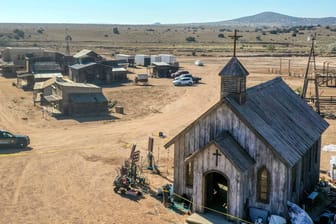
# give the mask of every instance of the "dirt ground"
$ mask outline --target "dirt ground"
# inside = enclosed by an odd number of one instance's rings
[[[2,151],[0,155],[0,212],[1,210],[0,223],[164,223],[183,223],[187,215],[181,215],[165,208],[155,196],[146,193],[143,198],[123,197],[113,191],[113,181],[121,164],[129,156],[131,145],[136,143],[141,152],[141,161],[145,165],[148,136],[154,137],[154,154],[163,177],[153,174],[144,168],[144,175],[149,181],[153,191],[164,184],[171,183],[173,176],[173,147],[166,151],[163,146],[166,142],[219,100],[220,79],[217,74],[230,58],[201,58],[205,63],[204,68],[194,65],[195,58],[191,57],[178,58],[182,67],[195,75],[202,77],[202,83],[189,87],[174,87],[169,79],[151,79],[148,86],[135,85],[131,82],[115,87],[104,88],[105,95],[124,107],[125,111],[123,115],[112,112],[110,117],[104,119],[94,118],[56,119],[50,116],[43,117],[42,111],[32,103],[32,94],[12,86],[13,79],[0,78],[0,129],[5,129],[18,134],[28,134],[31,139],[30,149],[23,151]],[[279,68],[279,58],[241,58],[242,62],[250,72],[248,79],[248,87],[277,77],[271,71]],[[336,120],[328,120],[330,126],[323,136],[323,145],[336,143]],[[283,78],[294,90],[303,85],[303,79],[290,77],[284,74]],[[291,58],[292,67],[303,71],[308,58]],[[330,156],[336,153],[322,152],[321,170],[328,170]],[[336,88],[323,89],[325,95],[336,95]],[[326,60],[336,63],[335,58],[317,60],[319,66]],[[147,72],[142,68],[130,70],[135,74]],[[167,135],[167,139],[157,137],[160,130]]]

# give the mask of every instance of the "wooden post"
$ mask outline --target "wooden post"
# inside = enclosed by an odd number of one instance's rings
[[[167,177],[169,174],[169,154],[170,150],[168,148],[167,151],[168,149],[168,153],[167,166]]]
[[[282,58],[280,58],[280,71],[279,72],[281,76],[282,74]]]
[[[154,169],[153,164],[153,153],[154,139],[151,137],[149,137],[148,144],[148,169],[152,170]]]
[[[292,60],[288,59],[288,74],[290,77],[291,73],[290,69],[292,68],[290,68],[291,64],[290,66],[291,62],[291,61]]]
[[[156,165],[159,167],[159,163],[160,153],[160,149],[158,145],[158,156]]]

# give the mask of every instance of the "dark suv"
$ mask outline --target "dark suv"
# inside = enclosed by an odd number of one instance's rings
[[[28,136],[22,135],[15,135],[7,131],[1,130],[0,131],[0,148],[4,148],[15,147],[25,148],[30,144],[30,140]]]

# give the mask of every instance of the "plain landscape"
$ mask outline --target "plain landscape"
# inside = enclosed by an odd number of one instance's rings
[[[31,144],[26,151],[2,151],[0,155],[0,175],[1,179],[0,208],[0,223],[183,223],[188,214],[179,214],[164,207],[155,195],[157,188],[173,181],[173,149],[166,149],[162,146],[219,100],[220,78],[218,74],[232,56],[232,34],[236,24],[226,26],[218,24],[150,25],[34,24],[0,24],[0,47],[34,46],[64,53],[66,44],[64,39],[66,35],[72,35],[71,54],[75,53],[82,49],[91,49],[111,60],[116,53],[139,54],[153,54],[168,53],[176,55],[182,69],[189,70],[192,74],[202,78],[202,82],[191,87],[177,87],[172,85],[172,80],[151,78],[148,86],[136,85],[131,81],[115,87],[106,87],[102,90],[109,100],[116,101],[126,109],[124,115],[111,111],[109,119],[95,117],[58,119],[52,116],[44,116],[41,109],[33,105],[31,92],[16,88],[12,84],[17,79],[0,76],[0,128],[31,136]],[[311,42],[306,39],[316,33],[316,66],[320,71],[327,61],[332,72],[336,67],[336,24],[324,24],[295,24],[291,26],[276,26],[264,24],[260,26],[249,26],[245,25],[237,27],[242,38],[238,41],[238,57],[250,73],[247,83],[249,87],[265,82],[279,76],[294,90],[300,90],[303,85],[303,76],[307,65]],[[144,194],[144,198],[130,198],[121,196],[113,191],[113,181],[125,159],[129,156],[132,144],[136,144],[141,153],[141,162],[143,166],[143,174],[149,182],[152,193]],[[161,176],[146,169],[146,162],[148,139],[151,135],[154,139],[154,154]],[[336,119],[327,119],[330,126],[323,135],[322,146],[335,144],[336,128]],[[336,152],[322,152],[321,169],[325,173],[329,168],[329,159]],[[139,67],[130,69],[129,79],[133,81],[135,74],[147,73],[147,68]],[[322,87],[320,91],[322,96],[336,96],[336,88]],[[322,106],[322,110],[331,114],[336,114],[336,106]],[[194,65],[195,60],[202,60],[206,66]],[[167,138],[159,137],[158,132],[163,132]],[[314,93],[312,85],[308,90],[308,94]],[[280,59],[284,64],[280,75]],[[290,60],[290,76],[287,65]]]

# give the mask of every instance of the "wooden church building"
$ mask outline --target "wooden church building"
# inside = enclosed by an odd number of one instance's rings
[[[298,203],[307,195],[303,192],[311,192],[319,179],[321,136],[328,126],[327,122],[301,99],[280,77],[253,87],[246,89],[246,79],[249,73],[234,54],[231,59],[220,72],[221,82],[220,100],[207,111],[164,145],[167,148],[174,144],[174,189],[177,194],[188,196],[193,202],[193,211],[202,212],[207,212],[205,207],[228,213],[236,216],[246,218],[250,207],[268,210],[272,214],[287,216],[287,201]]]

